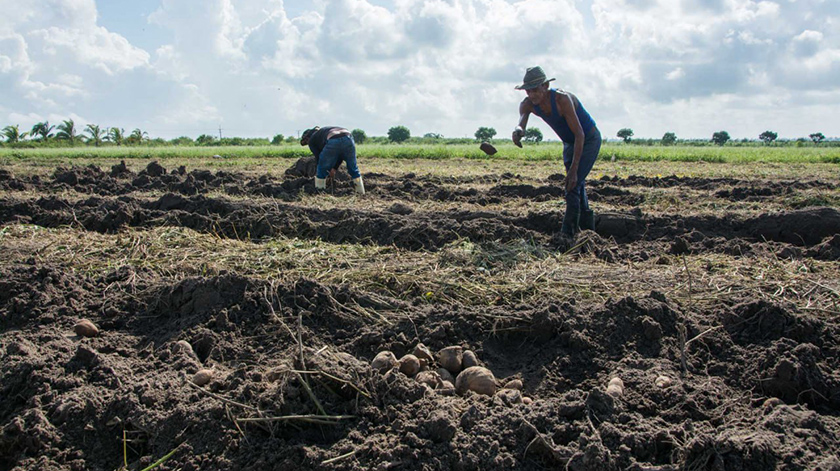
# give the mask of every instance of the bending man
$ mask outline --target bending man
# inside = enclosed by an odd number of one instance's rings
[[[327,176],[333,176],[343,161],[347,163],[347,170],[351,177],[356,194],[365,194],[363,181],[357,163],[355,144],[351,132],[344,128],[331,126],[322,128],[318,126],[305,130],[300,141],[301,146],[308,145],[316,159],[317,167],[315,181],[315,188],[321,190],[326,189],[326,182]]]
[[[527,96],[519,106],[520,118],[512,137],[515,144],[521,147],[521,142],[531,112],[542,118],[564,142],[563,159],[566,170],[565,193],[566,209],[561,229],[562,235],[571,238],[581,229],[594,230],[594,214],[589,205],[585,189],[585,179],[591,170],[599,153],[601,145],[601,136],[595,122],[582,105],[576,96],[566,91],[550,88],[548,83],[555,79],[547,79],[541,67],[527,68],[522,84],[514,88],[526,91]]]

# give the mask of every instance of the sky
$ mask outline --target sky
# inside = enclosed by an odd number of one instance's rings
[[[247,137],[296,136],[308,127],[334,125],[363,130],[370,136],[382,136],[397,124],[408,127],[413,137],[435,132],[446,137],[473,137],[478,127],[494,127],[500,137],[509,137],[518,120],[518,107],[525,93],[516,89],[528,67],[540,65],[553,80],[552,86],[573,92],[592,115],[604,137],[615,138],[619,128],[631,128],[636,138],[660,138],[669,131],[684,139],[709,139],[715,131],[725,130],[735,139],[754,139],[768,129],[789,140],[821,131],[827,138],[840,135],[840,0],[107,0],[0,0],[0,128],[18,124],[22,132],[47,119],[52,125],[71,118],[80,131],[88,124],[146,131],[152,138],[196,137],[202,134]],[[547,139],[557,139],[549,127],[533,115],[528,126],[540,128]]]

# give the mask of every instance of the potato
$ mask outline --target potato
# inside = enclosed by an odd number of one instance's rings
[[[463,394],[467,391],[470,390],[480,394],[492,396],[496,391],[496,381],[492,372],[486,368],[477,366],[473,366],[462,371],[456,378],[455,389],[458,394]]]
[[[438,375],[440,376],[442,381],[447,381],[452,384],[454,385],[455,381],[455,378],[447,369],[443,368],[439,368],[437,371]]]
[[[372,368],[379,371],[379,372],[384,373],[398,366],[399,364],[394,354],[390,351],[385,350],[377,354],[371,363]]]
[[[613,377],[609,382],[606,391],[607,394],[616,398],[621,397],[624,393],[624,385],[622,380],[618,377]]]
[[[523,387],[523,382],[519,379],[514,379],[509,381],[502,387],[505,389],[510,389],[521,390]]]
[[[197,356],[194,351],[191,345],[188,341],[184,340],[180,340],[171,345],[171,351],[177,355],[182,355],[188,357],[193,358],[197,360]]]
[[[99,335],[99,330],[97,326],[87,319],[83,319],[74,325],[74,331],[78,336],[83,337],[95,337]]]
[[[214,371],[210,369],[201,369],[193,375],[192,382],[198,386],[203,386],[207,384],[212,380],[214,375]]]
[[[450,396],[455,395],[456,389],[454,385],[448,381],[443,381],[441,385],[438,387],[437,392],[443,395]]]
[[[462,369],[463,348],[459,346],[451,346],[443,349],[439,352],[438,357],[441,366],[453,374],[453,375],[457,375]]]
[[[414,349],[412,353],[415,356],[422,362],[424,360],[429,364],[433,364],[434,360],[433,356],[430,350],[422,343],[418,343]]]
[[[474,352],[470,350],[464,350],[462,358],[462,368],[465,369],[474,366],[479,366],[477,358]]]
[[[666,388],[671,386],[672,385],[672,381],[670,377],[663,375],[659,375],[655,380],[655,385],[660,388]]]
[[[440,377],[436,372],[428,371],[419,372],[415,377],[415,380],[420,383],[425,384],[433,389],[435,389],[442,385],[443,382]]]
[[[533,399],[528,397],[523,397],[522,399],[522,403],[525,405],[529,405],[533,403]]]
[[[419,360],[416,356],[411,354],[407,354],[399,360],[399,368],[400,372],[401,372],[409,377],[414,377],[420,370],[421,365]]]

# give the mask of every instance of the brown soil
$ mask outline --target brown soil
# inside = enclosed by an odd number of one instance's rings
[[[173,450],[171,458],[157,469],[435,469],[704,470],[840,470],[840,329],[836,302],[816,311],[767,298],[726,294],[701,311],[657,291],[593,304],[555,299],[527,305],[503,302],[486,306],[423,302],[422,296],[400,298],[343,284],[328,285],[304,278],[286,284],[232,273],[164,278],[131,266],[115,266],[107,270],[81,270],[23,255],[0,263],[0,470],[114,470],[126,459],[130,469],[142,469]],[[493,209],[520,200],[536,202],[560,199],[557,174],[541,182],[519,181],[512,174],[471,178],[365,174],[368,200],[384,202],[360,210],[299,205],[302,195],[314,194],[311,162],[299,162],[282,178],[223,171],[167,169],[154,162],[138,173],[121,164],[105,171],[95,166],[56,169],[50,177],[20,177],[0,169],[0,222],[106,233],[174,226],[260,244],[279,236],[434,252],[461,238],[477,243],[528,240],[551,251],[569,246],[557,236],[562,211],[518,212]],[[812,190],[837,195],[837,182],[686,178],[606,177],[589,183],[592,204],[615,208],[597,215],[595,232],[583,232],[574,250],[612,264],[630,264],[660,257],[713,254],[746,259],[761,256],[799,259],[803,263],[840,261],[840,211],[828,205],[801,205],[784,211],[648,214],[638,207],[649,195],[639,188],[680,188],[703,192],[718,205],[771,202]],[[521,379],[523,392],[459,396],[432,389],[395,370],[379,373],[369,363],[380,350],[409,354],[420,341],[434,352],[453,344],[472,350],[501,383]],[[97,337],[79,337],[73,329],[79,319],[90,319],[101,331]],[[339,174],[332,194],[352,197],[347,174]],[[423,210],[423,201],[464,203],[461,209]],[[203,367],[214,371],[208,385],[194,385],[192,376]],[[612,377],[623,379],[623,395],[605,393]]]

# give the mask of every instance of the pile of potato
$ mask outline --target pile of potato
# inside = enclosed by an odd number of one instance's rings
[[[399,359],[390,351],[381,351],[376,355],[371,364],[372,368],[384,373],[396,368],[405,375],[444,395],[464,394],[469,391],[484,395],[502,394],[508,403],[519,403],[530,404],[532,399],[522,396],[522,381],[517,379],[509,381],[500,387],[491,370],[480,365],[474,352],[459,346],[451,346],[441,349],[435,357],[424,344],[419,343],[412,352]]]

